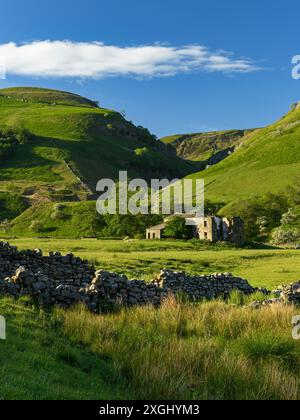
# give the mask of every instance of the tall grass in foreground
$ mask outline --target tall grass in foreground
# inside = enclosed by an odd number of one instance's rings
[[[63,321],[64,332],[71,339],[89,346],[92,351],[105,357],[111,357],[120,378],[128,380],[136,399],[238,399],[297,400],[300,396],[300,342],[293,341],[291,337],[291,320],[296,311],[294,307],[275,306],[263,308],[259,310],[227,305],[218,301],[193,305],[179,302],[174,298],[169,298],[159,310],[150,306],[123,310],[115,314],[94,316],[81,307],[68,311],[58,310],[57,314]]]

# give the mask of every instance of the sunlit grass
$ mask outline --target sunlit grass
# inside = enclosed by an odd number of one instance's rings
[[[136,399],[261,399],[265,400],[288,399],[295,400],[300,398],[300,343],[291,339],[291,319],[296,310],[291,307],[276,306],[255,310],[226,305],[220,301],[194,305],[181,303],[170,297],[160,309],[146,307],[124,310],[116,314],[94,316],[79,306],[71,311],[58,311],[57,315],[63,322],[65,334],[76,342],[84,343],[95,353],[111,357],[120,377],[125,378],[133,387]]]
[[[90,399],[94,400],[128,398],[130,395],[128,390],[116,375],[112,364],[87,348],[70,341],[68,337],[64,336],[60,327],[51,314],[33,307],[28,299],[17,302],[7,298],[0,297],[0,314],[6,318],[7,330],[7,341],[0,340],[0,400],[7,400],[30,400],[49,399],[61,400]]]

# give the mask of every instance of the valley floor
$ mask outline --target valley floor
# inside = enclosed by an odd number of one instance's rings
[[[56,250],[63,253],[72,252],[77,256],[90,260],[96,267],[125,274],[130,278],[151,279],[157,275],[161,269],[166,267],[173,270],[182,271],[193,274],[223,272],[231,272],[235,275],[246,278],[253,286],[274,289],[280,285],[294,282],[300,279],[300,250],[270,249],[238,249],[218,245],[204,246],[197,242],[169,241],[154,242],[141,240],[118,241],[87,239],[78,240],[38,239],[11,239],[10,243],[17,246],[21,249],[33,248],[39,248],[46,252]]]

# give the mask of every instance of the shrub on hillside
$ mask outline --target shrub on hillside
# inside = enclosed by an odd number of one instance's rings
[[[166,223],[166,227],[164,231],[164,235],[166,238],[179,239],[188,239],[189,237],[189,231],[187,225],[186,227],[186,222],[184,218],[180,217],[173,217]]]
[[[0,220],[7,219],[11,220],[18,216],[23,212],[25,211],[28,206],[24,200],[21,196],[13,192],[11,193],[0,193]]]
[[[289,205],[289,200],[286,194],[274,194],[270,193],[263,196],[254,197],[249,200],[243,200],[231,206],[231,207],[228,211],[233,215],[238,215],[245,221],[245,234],[247,242],[258,241],[263,241],[265,242],[271,239],[273,229],[279,227],[281,223],[282,215],[288,211]]]
[[[113,124],[109,123],[108,125],[107,123],[107,129],[111,131],[115,131],[115,126],[114,128]]]
[[[59,220],[67,220],[69,216],[63,211],[66,209],[66,205],[59,203],[58,203],[53,206],[53,212],[50,217],[52,221]]]
[[[67,216],[63,211],[59,210],[55,211],[51,214],[51,217],[50,215],[52,221],[56,221],[60,220],[62,221],[67,219],[68,218],[68,214]]]
[[[117,238],[123,238],[127,237],[134,238],[138,236],[141,237],[145,237],[145,233],[147,228],[161,222],[161,217],[156,215],[139,215],[135,216],[131,215],[104,215],[101,219],[98,214],[98,225],[101,230],[98,236],[100,237]]]
[[[32,138],[33,137],[30,132],[26,130],[21,130],[4,129],[0,130],[0,157],[4,156],[6,153],[19,145],[28,143]]]
[[[66,207],[67,206],[61,203],[57,203],[53,206],[53,210],[56,211],[60,211],[65,209]]]

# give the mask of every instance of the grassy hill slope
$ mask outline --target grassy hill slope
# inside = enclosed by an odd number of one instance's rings
[[[76,185],[78,190],[93,190],[98,180],[103,177],[117,178],[119,170],[128,170],[131,177],[180,176],[190,173],[191,169],[187,163],[177,158],[171,148],[158,141],[144,128],[135,126],[126,120],[117,112],[100,108],[93,102],[80,96],[67,93],[35,88],[16,88],[0,90],[0,128],[19,130],[27,130],[35,136],[29,143],[20,145],[0,159],[0,190],[4,190],[9,182],[23,192],[28,188],[33,195],[36,191],[49,192]]]
[[[99,219],[96,212],[96,205],[94,201],[78,202],[61,204],[43,203],[36,205],[30,207],[12,221],[10,234],[23,237],[64,237],[69,238],[92,237],[97,236]]]
[[[221,202],[229,203],[244,198],[248,198],[253,195],[258,195],[270,192],[280,192],[290,185],[294,182],[295,177],[299,176],[300,166],[300,105],[295,105],[289,113],[276,123],[262,129],[249,133],[244,137],[238,150],[229,157],[220,163],[202,172],[190,176],[193,178],[198,178],[205,179],[206,185],[206,194],[207,198]]]

